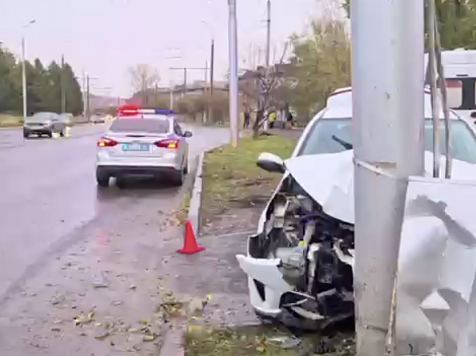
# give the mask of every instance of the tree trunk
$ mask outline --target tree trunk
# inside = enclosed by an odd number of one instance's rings
[[[261,108],[259,109],[258,109],[255,120],[253,124],[253,132],[252,137],[253,139],[257,139],[259,136],[259,125],[263,118],[264,114],[264,110]]]

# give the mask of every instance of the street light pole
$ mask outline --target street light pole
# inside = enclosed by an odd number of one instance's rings
[[[232,146],[236,148],[238,144],[239,135],[238,128],[239,117],[238,94],[238,65],[237,32],[236,4],[236,0],[228,0],[229,16],[229,27],[228,32],[229,38],[228,42],[229,52],[229,114],[230,118],[231,140]]]
[[[213,123],[213,104],[214,84],[214,48],[215,44],[214,42],[214,38],[213,36],[211,40],[210,57],[210,101],[209,108],[208,119],[210,123]]]
[[[25,63],[26,59],[25,46],[25,39],[23,35],[21,40],[22,60],[22,89],[23,111],[23,122],[26,122],[27,116],[28,116],[27,111],[27,90],[26,71],[26,67]]]
[[[355,258],[354,279],[356,314],[357,356],[381,356],[386,354],[386,338],[389,328],[393,292],[396,275],[408,175],[423,175],[424,87],[424,0],[353,0],[351,8],[353,120],[354,163]]]
[[[27,105],[27,88],[26,67],[26,53],[25,36],[23,32],[21,40],[22,63],[22,88],[23,110],[23,121],[25,122],[28,115],[27,110],[28,110]],[[32,20],[22,27],[25,29],[32,24],[33,24],[37,21],[36,20]]]

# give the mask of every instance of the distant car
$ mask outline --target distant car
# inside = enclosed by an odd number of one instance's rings
[[[105,120],[103,116],[98,115],[94,115],[92,116],[91,117],[91,122],[96,124],[99,123],[105,123]]]
[[[25,138],[29,138],[32,134],[40,136],[46,135],[51,138],[55,134],[59,134],[60,136],[64,136],[66,129],[66,125],[65,123],[58,114],[50,112],[39,112],[30,117],[26,119],[23,125],[23,134]]]
[[[96,179],[99,187],[108,187],[111,176],[115,177],[120,185],[126,177],[150,177],[155,178],[164,177],[176,185],[183,185],[184,177],[188,172],[188,143],[186,138],[191,137],[192,133],[182,129],[172,112],[161,110],[152,110],[128,109],[119,113],[117,119],[113,121],[109,129],[98,142],[96,170]]]

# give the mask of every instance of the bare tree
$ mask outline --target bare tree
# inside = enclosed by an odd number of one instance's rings
[[[136,93],[141,93],[143,100],[143,104],[147,105],[148,93],[149,90],[155,88],[158,84],[160,80],[159,73],[157,69],[147,64],[139,64],[134,67],[129,68],[129,73],[132,87]]]
[[[279,69],[283,63],[286,56],[289,44],[290,43],[286,42],[281,56],[278,62],[269,68],[260,67],[256,72],[256,85],[260,94],[259,93],[258,108],[256,118],[253,124],[253,139],[259,136],[259,129],[266,119],[265,112],[268,111],[273,101],[272,96],[273,91],[275,90],[279,83],[279,79],[283,76]]]

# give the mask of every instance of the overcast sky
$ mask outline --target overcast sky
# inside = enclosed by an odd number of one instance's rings
[[[127,72],[128,68],[139,63],[146,63],[158,68],[161,76],[161,86],[167,86],[170,80],[179,83],[184,75],[176,72],[169,75],[168,70],[170,66],[204,67],[209,58],[210,39],[213,33],[215,38],[217,80],[227,72],[227,31],[228,21],[227,0],[0,0],[0,41],[16,54],[20,54],[21,34],[25,34],[28,59],[39,58],[45,63],[60,59],[62,52],[79,77],[84,70],[97,79],[91,82],[93,92],[118,96],[129,96],[132,90]],[[264,48],[266,34],[265,29],[266,0],[238,0],[238,34],[240,67],[246,66],[245,62],[256,64],[258,60],[259,47]],[[293,32],[303,32],[312,16],[320,15],[319,0],[272,0],[272,40],[275,56],[280,57],[282,45]],[[191,80],[204,78],[204,71],[191,71]],[[23,30],[23,25],[34,19],[36,23]]]

